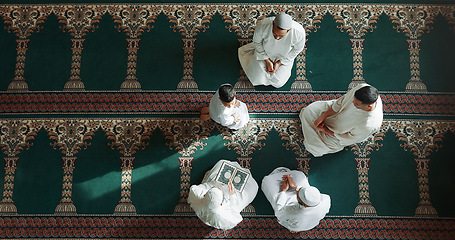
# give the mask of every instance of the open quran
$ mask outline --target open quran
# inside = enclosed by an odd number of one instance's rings
[[[216,178],[216,181],[221,183],[224,184],[228,185],[230,178],[234,187],[237,191],[242,192],[250,175],[249,173],[231,164],[224,162],[223,163],[219,171]]]

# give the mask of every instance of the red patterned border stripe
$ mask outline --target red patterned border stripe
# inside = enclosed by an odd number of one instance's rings
[[[112,114],[123,113],[166,113],[170,114],[197,113],[203,107],[208,105],[214,92],[192,92],[184,93],[164,92],[143,92],[139,93],[121,92],[96,92],[74,93],[24,93],[20,94],[12,93],[0,94],[0,114],[30,114],[53,113],[57,114],[88,113],[108,113]],[[455,93],[381,93],[384,106],[384,114],[389,115],[428,115],[455,116]],[[286,93],[282,92],[264,92],[238,93],[238,98],[248,105],[250,113],[268,114],[272,113],[287,114],[299,113],[301,109],[314,101],[336,99],[345,93],[341,92]]]
[[[387,239],[453,239],[455,232],[455,219],[448,219],[440,218],[430,219],[381,217],[373,218],[338,217],[327,217],[313,230],[295,233],[287,230],[279,225],[273,216],[264,216],[246,217],[236,228],[226,231],[214,229],[207,226],[194,216],[133,216],[129,217],[101,216],[76,216],[72,217],[58,216],[44,216],[40,217],[24,216],[3,216],[0,220],[0,238],[135,238],[232,238],[269,239],[294,239],[298,238],[313,239],[358,239],[362,238]]]

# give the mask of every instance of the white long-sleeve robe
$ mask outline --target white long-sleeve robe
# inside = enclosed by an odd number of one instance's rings
[[[217,91],[211,99],[209,106],[209,113],[211,118],[216,122],[222,125],[234,130],[239,129],[246,125],[249,120],[249,116],[248,109],[245,103],[235,100],[240,103],[240,107],[233,106],[229,108],[224,106],[219,97],[219,92]],[[233,114],[235,113],[239,117],[240,121],[236,123]]]
[[[242,170],[249,172],[250,176],[242,192],[235,191],[234,195],[229,195],[227,186],[215,181],[218,172],[223,162],[227,162],[241,169],[241,166],[236,162],[224,160],[219,160],[213,168],[206,173],[201,184],[191,186],[188,198],[188,202],[195,212],[198,217],[206,224],[215,228],[224,229],[224,230],[233,228],[244,219],[239,213],[252,202],[258,191],[258,185],[252,176],[250,170],[242,168]],[[214,186],[220,187],[224,193],[224,198],[222,206],[214,210],[208,209],[206,205],[204,205],[202,200],[207,191]]]
[[[251,82],[254,86],[261,85],[271,85],[277,88],[282,87],[288,80],[291,75],[291,70],[293,66],[294,60],[299,53],[304,49],[306,36],[305,30],[302,25],[294,21],[290,30],[282,39],[277,40],[274,38],[272,30],[274,17],[269,17],[258,22],[253,37],[253,42],[240,47],[238,51],[239,60],[244,71]],[[271,74],[266,71],[266,66],[264,60],[271,58],[272,61],[280,60],[282,64],[275,73]]]
[[[324,218],[329,211],[331,204],[330,196],[325,194],[321,194],[321,201],[317,206],[311,207],[305,207],[298,202],[296,190],[291,188],[285,192],[281,192],[280,188],[282,181],[282,176],[290,174],[298,187],[306,187],[310,186],[306,177],[301,171],[292,170],[294,171],[272,173],[264,177],[262,181],[261,188],[268,200],[271,204],[279,223],[283,226],[292,231],[304,231],[309,230],[317,226],[320,220]]]
[[[304,138],[304,143],[306,150],[313,154],[316,158],[326,154],[341,151],[345,147],[365,140],[380,129],[383,118],[383,113],[381,97],[378,98],[374,111],[366,111],[356,108],[353,103],[355,91],[369,84],[359,84],[337,100],[323,101],[318,101],[309,105],[301,111],[300,116]],[[324,122],[327,127],[334,132],[335,137],[315,129],[314,122],[321,114],[329,109],[331,106],[335,113],[327,117]]]

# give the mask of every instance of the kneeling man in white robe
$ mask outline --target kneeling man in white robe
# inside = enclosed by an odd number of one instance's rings
[[[248,109],[246,104],[236,99],[236,93],[233,86],[229,84],[223,84],[217,91],[211,99],[209,107],[205,107],[201,109],[201,114],[200,119],[204,121],[211,119],[220,124],[230,129],[237,130],[243,127],[247,124],[249,120],[249,116]]]
[[[330,153],[334,153],[342,150],[347,146],[364,141],[370,136],[379,130],[382,124],[383,116],[382,102],[377,89],[367,84],[362,83],[349,91],[343,96],[335,100],[314,102],[301,110],[300,117],[302,124],[302,128],[304,139],[304,144],[307,151],[317,157]]]
[[[279,167],[262,180],[261,188],[268,200],[271,204],[279,223],[291,231],[305,231],[316,227],[329,211],[331,204],[330,196],[325,194],[321,194],[317,188],[310,186],[306,176],[303,172],[282,167]]]
[[[253,37],[253,42],[240,47],[238,51],[239,60],[244,71],[248,78],[254,86],[261,85],[271,85],[277,88],[281,87],[289,80],[295,57],[304,49],[306,38],[306,34],[302,25],[292,20],[291,16],[282,13],[274,17],[269,17],[258,22]]]
[[[238,163],[225,160],[220,160],[213,168],[206,173],[201,184],[191,186],[188,198],[188,202],[197,215],[205,224],[216,228],[225,230],[233,228],[244,219],[239,213],[252,202],[258,191],[258,185],[254,179],[251,176],[250,170],[241,167]],[[250,175],[242,192],[235,190],[231,181],[227,186],[215,180],[223,162],[228,163],[249,173]]]

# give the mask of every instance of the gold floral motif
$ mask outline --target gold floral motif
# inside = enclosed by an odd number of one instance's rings
[[[261,150],[265,143],[260,142],[261,140],[265,140],[268,133],[273,127],[273,122],[271,121],[254,119],[250,119],[247,125],[240,129],[235,131],[232,131],[228,129],[223,127],[223,130],[219,130],[222,131],[223,139],[229,140],[229,143],[225,143],[225,146],[230,150],[234,149],[240,156],[244,158],[249,156],[255,150]]]
[[[186,38],[191,38],[195,37],[200,30],[204,31],[209,27],[205,24],[208,24],[213,16],[216,12],[216,5],[205,5],[187,4],[185,5],[163,5],[163,12],[168,18],[171,23],[176,24],[171,27],[175,30],[174,31],[178,29],[181,34]]]
[[[94,136],[94,132],[99,128],[98,122],[87,120],[69,120],[61,119],[59,120],[47,121],[43,121],[43,128],[47,131],[49,136],[51,140],[55,140],[55,142],[51,143],[54,149],[59,150],[68,157],[73,156],[78,153],[79,150],[85,150],[90,144],[88,141]]]
[[[160,120],[158,124],[158,128],[162,131],[166,139],[171,140],[171,143],[166,143],[171,149],[175,148],[182,157],[190,157],[199,148],[202,150],[207,144],[206,142],[202,142],[202,140],[207,140],[210,133],[215,127],[214,123],[210,121],[203,121],[192,119],[169,119],[165,120]]]
[[[100,125],[101,129],[106,133],[108,139],[114,141],[108,144],[115,150],[119,150],[121,154],[127,157],[131,156],[136,153],[136,150],[145,148],[149,144],[144,140],[148,140],[156,127],[156,121],[151,124],[146,120],[141,119],[137,120],[130,119],[128,120],[123,120],[117,119],[115,120],[101,120]]]
[[[365,35],[368,30],[371,32],[377,27],[371,24],[376,23],[379,17],[382,13],[382,7],[374,5],[339,5],[334,5],[328,6],[328,12],[333,16],[337,23],[341,23],[343,25],[337,26],[341,31],[345,30],[354,38],[358,39]]]
[[[98,5],[79,5],[73,4],[75,5],[58,5],[54,6],[53,11],[56,15],[60,23],[65,25],[61,27],[64,31],[67,30],[74,38],[83,38],[89,30],[94,31],[98,26],[94,24],[98,24],[104,14],[106,13],[107,9],[106,7]]]

